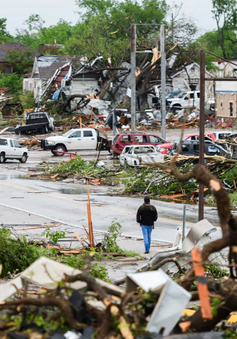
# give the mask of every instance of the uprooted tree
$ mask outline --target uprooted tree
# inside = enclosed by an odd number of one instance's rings
[[[145,0],[140,3],[129,0],[124,2],[100,0],[96,2],[92,1],[78,0],[77,4],[85,9],[86,13],[81,18],[80,22],[75,29],[74,34],[65,45],[65,51],[71,55],[85,55],[89,61],[88,64],[88,70],[98,74],[100,90],[96,94],[97,97],[115,102],[123,98],[123,102],[126,103],[130,100],[126,95],[126,90],[130,85],[131,23],[137,24],[136,39],[136,47],[138,52],[143,52],[136,54],[137,71],[136,73],[137,103],[139,110],[147,106],[147,94],[153,92],[154,85],[160,85],[160,54],[159,50],[160,42],[160,25],[165,23],[167,28],[166,35],[167,65],[169,65],[167,71],[169,76],[173,74],[183,66],[198,60],[198,46],[193,44],[196,28],[194,24],[188,20],[179,18],[179,8],[176,8],[176,13],[173,17],[171,24],[167,24],[166,19],[168,11],[168,7],[164,1]],[[91,61],[95,60],[98,56],[101,56],[100,62],[95,64]],[[172,63],[168,60],[174,58]],[[145,51],[150,51],[147,53],[142,53]],[[82,92],[77,94],[81,96]]]
[[[209,257],[212,253],[220,251],[229,246],[229,256],[230,278],[218,284],[214,284],[214,292],[219,295],[223,299],[217,311],[212,320],[207,320],[202,318],[201,309],[191,317],[191,324],[190,329],[200,332],[207,331],[213,328],[232,311],[235,310],[236,304],[236,291],[237,287],[235,279],[236,278],[237,256],[237,219],[231,212],[230,200],[227,192],[223,187],[222,182],[213,175],[202,165],[195,165],[191,171],[183,175],[177,168],[174,161],[169,167],[160,166],[169,173],[175,176],[179,181],[184,182],[193,178],[200,184],[211,189],[212,193],[216,200],[221,229],[222,231],[222,238],[212,241],[204,246],[202,252],[202,262],[206,263]],[[181,282],[182,286],[188,290],[190,289],[193,280],[195,280],[193,268],[191,269],[182,277]],[[213,290],[213,284],[209,285]]]

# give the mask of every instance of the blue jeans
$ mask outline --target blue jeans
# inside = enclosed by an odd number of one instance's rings
[[[148,226],[142,225],[143,238],[144,238],[145,251],[149,252],[151,243],[151,235],[153,227],[154,226]]]

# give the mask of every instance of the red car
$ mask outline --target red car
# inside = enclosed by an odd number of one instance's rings
[[[155,147],[157,152],[163,154],[167,154],[169,149],[171,149],[171,148],[173,144],[174,143],[163,143],[165,144],[160,144]]]
[[[183,138],[183,140],[198,141],[199,139],[199,133],[195,133],[193,134],[185,134]],[[215,135],[212,133],[205,133],[204,139],[208,139],[209,140],[208,138],[205,138],[206,136],[212,139],[212,141],[215,140]]]
[[[129,132],[125,133],[122,133],[115,136],[112,146],[110,150],[113,156],[119,155],[121,153],[125,146],[130,145],[140,145],[138,144],[147,145],[154,145],[154,146],[162,144],[168,144],[166,143],[168,142],[159,136],[152,134],[148,134],[140,132],[136,132],[132,133],[133,132]],[[170,143],[170,147],[169,147],[170,149],[173,143]],[[168,145],[169,146],[169,142]]]

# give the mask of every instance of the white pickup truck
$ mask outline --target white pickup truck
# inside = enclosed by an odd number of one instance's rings
[[[174,110],[178,109],[189,108],[196,108],[200,109],[200,91],[188,91],[190,92],[186,92],[182,93],[175,97],[169,98],[168,97],[166,101],[167,103],[167,107],[168,107]],[[212,97],[208,97],[210,98],[205,98],[205,105],[208,107],[213,106],[215,103],[215,99]]]
[[[21,163],[25,163],[27,161],[28,155],[28,149],[20,145],[17,140],[12,139],[8,138],[0,138],[0,163],[4,163],[7,159],[16,159],[20,161]]]
[[[200,91],[188,91],[190,92],[185,92],[180,94],[176,97],[170,98],[167,99],[167,105],[172,109],[177,109],[188,108],[199,107],[200,103]]]
[[[100,137],[98,131],[92,128],[82,128],[80,129],[72,129],[68,131],[62,135],[51,136],[41,140],[41,147],[46,150],[50,149],[52,153],[56,156],[62,156],[66,152],[81,150],[106,150],[110,151],[111,143],[108,139]]]

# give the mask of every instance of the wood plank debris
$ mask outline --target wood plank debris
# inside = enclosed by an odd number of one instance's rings
[[[199,295],[199,298],[201,306],[202,317],[205,319],[211,319],[213,318],[211,310],[211,305],[210,301],[208,288],[204,270],[204,267],[202,263],[202,255],[200,249],[197,247],[191,251],[195,276],[197,277],[197,287]]]

